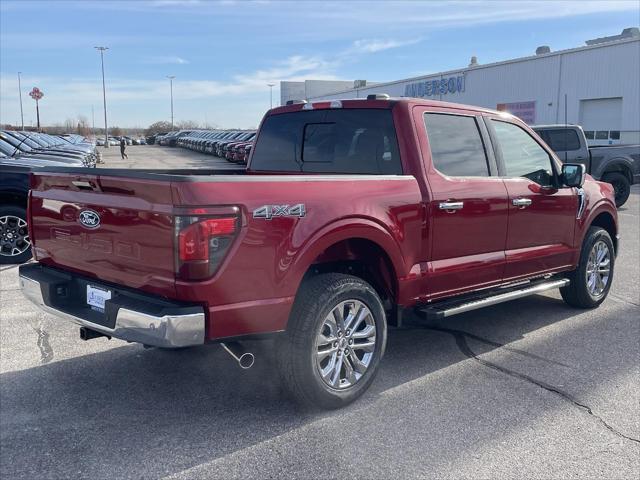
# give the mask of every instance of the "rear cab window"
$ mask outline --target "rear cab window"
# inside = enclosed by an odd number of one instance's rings
[[[324,173],[402,175],[402,170],[395,127],[390,109],[348,109],[327,109],[284,113],[270,115],[265,119],[258,136],[251,163],[251,171]]]

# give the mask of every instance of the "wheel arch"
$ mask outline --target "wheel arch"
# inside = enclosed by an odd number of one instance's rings
[[[602,180],[607,174],[614,173],[621,173],[628,179],[631,184],[633,184],[633,175],[631,165],[629,160],[623,157],[618,157],[610,160],[606,165],[601,175]]]
[[[309,240],[295,262],[294,274],[291,279],[296,283],[295,290],[297,295],[302,284],[306,278],[322,273],[345,273],[357,276],[370,283],[380,296],[387,309],[392,310],[398,295],[398,278],[405,274],[406,267],[399,246],[390,233],[380,225],[370,220],[364,219],[344,219],[323,228]]]
[[[613,243],[616,255],[618,251],[617,225],[613,215],[607,211],[599,210],[601,211],[596,212],[585,230],[582,241],[583,241],[587,231],[590,227],[594,226],[602,228],[607,231]]]

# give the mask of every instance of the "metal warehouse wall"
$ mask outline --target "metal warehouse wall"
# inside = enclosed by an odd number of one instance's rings
[[[624,142],[640,142],[640,39],[630,39],[529,57],[487,65],[482,65],[431,75],[381,84],[356,90],[347,90],[331,94],[307,98],[313,100],[365,97],[372,93],[386,93],[392,96],[401,96],[418,91],[426,98],[476,105],[496,109],[499,104],[526,102],[535,102],[535,117],[532,123],[540,124],[553,123],[564,123],[564,95],[567,94],[567,122],[580,123],[580,100],[622,97],[622,115],[620,128]],[[457,80],[461,75],[465,78],[463,92],[456,88],[444,88],[444,94],[439,87],[434,96],[430,90],[406,90],[407,86],[452,79]]]

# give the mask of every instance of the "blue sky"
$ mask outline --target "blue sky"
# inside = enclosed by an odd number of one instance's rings
[[[46,94],[41,103],[42,124],[54,124],[83,115],[90,120],[93,105],[97,126],[102,125],[103,113],[99,54],[92,48],[98,44],[110,47],[105,57],[109,126],[144,127],[157,120],[170,120],[169,81],[165,76],[174,75],[175,121],[190,120],[228,127],[256,127],[269,104],[269,83],[283,80],[328,79],[387,81],[466,66],[474,54],[481,64],[530,55],[543,43],[555,50],[583,45],[587,39],[621,33],[623,28],[640,25],[640,9],[637,1],[461,1],[397,2],[365,1],[339,2],[159,0],[97,1],[26,1],[0,0],[0,123],[19,123],[17,72],[21,70],[25,124],[35,121],[34,103],[26,94],[36,85]],[[274,104],[279,97],[277,85],[274,89]]]

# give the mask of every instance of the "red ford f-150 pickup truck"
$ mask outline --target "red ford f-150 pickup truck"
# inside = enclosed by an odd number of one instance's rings
[[[276,356],[286,388],[303,403],[327,408],[338,407],[356,399],[370,386],[385,350],[388,324],[398,325],[408,308],[434,319],[556,288],[568,304],[583,308],[597,307],[606,297],[611,284],[619,238],[613,188],[586,175],[582,165],[563,164],[532,130],[512,115],[478,108],[420,99],[393,99],[377,94],[366,99],[294,104],[271,109],[263,119],[247,169],[232,173],[219,171],[49,169],[33,174],[29,204],[30,235],[37,263],[19,267],[23,294],[47,311],[80,325],[82,339],[107,336],[158,347],[173,348],[218,342],[248,368],[254,359],[241,349],[243,339],[275,336]]]

